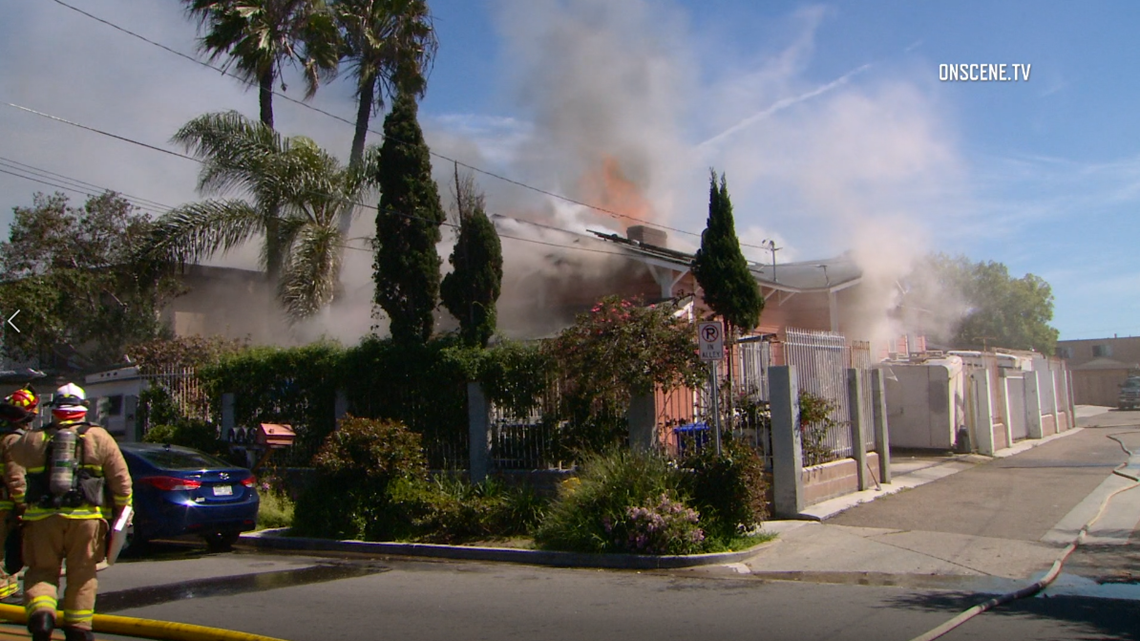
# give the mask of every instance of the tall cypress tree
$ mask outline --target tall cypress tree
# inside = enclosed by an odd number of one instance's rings
[[[692,262],[692,270],[698,283],[703,288],[703,300],[714,312],[724,318],[729,327],[747,331],[756,327],[765,304],[757,282],[749,270],[736,235],[731,203],[723,173],[718,187],[716,174],[713,170],[710,180],[710,196],[709,213],[706,229],[702,234],[701,246]]]
[[[735,230],[731,204],[724,175],[721,174],[719,188],[715,171],[711,171],[709,215],[700,248],[695,255],[691,268],[698,283],[703,290],[703,301],[726,322],[726,336],[732,339],[737,330],[753,330],[758,323],[765,301],[741,251]],[[733,375],[733,340],[728,340],[728,379],[731,392]],[[736,395],[730,393],[724,407],[730,421],[733,414],[731,406]]]
[[[458,239],[449,260],[454,270],[443,278],[440,295],[444,305],[460,322],[460,334],[464,344],[485,347],[496,328],[496,302],[501,292],[503,265],[501,243],[493,224],[485,213],[480,195],[459,193],[461,223]]]
[[[375,180],[382,193],[377,216],[374,267],[375,301],[389,317],[391,335],[396,341],[425,343],[430,337],[434,326],[433,311],[438,301],[441,261],[435,245],[441,240],[440,226],[445,219],[436,184],[431,176],[430,154],[417,119],[418,107],[413,96],[400,92],[384,122],[385,140],[380,150]]]

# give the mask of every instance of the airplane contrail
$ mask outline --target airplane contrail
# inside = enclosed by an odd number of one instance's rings
[[[753,124],[789,107],[827,92],[846,83],[849,79],[873,66],[869,63],[861,66],[847,73],[835,80],[798,96],[782,99],[766,109],[744,119],[720,133],[700,143],[698,147],[705,148],[717,144],[729,136]]]

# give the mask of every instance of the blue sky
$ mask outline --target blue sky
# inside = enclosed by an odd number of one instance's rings
[[[912,258],[932,250],[1003,262],[1015,276],[1036,273],[1052,285],[1061,339],[1140,335],[1140,117],[1140,47],[1134,41],[1140,6],[1132,2],[750,2],[742,0],[433,0],[440,48],[420,114],[434,151],[546,190],[595,204],[589,184],[604,157],[613,158],[650,204],[636,215],[670,228],[671,243],[692,245],[705,223],[709,166],[727,174],[739,235],[748,246],[774,238],[783,249],[779,260],[817,259],[850,250],[872,279],[887,284],[904,275]],[[22,0],[0,6],[0,103],[14,103],[163,147],[182,123],[203,112],[233,108],[256,117],[256,95],[225,78],[46,0]],[[171,206],[195,199],[193,164],[0,105],[0,157]],[[195,30],[174,1],[85,0],[84,10],[181,51],[193,54]],[[521,216],[536,212],[563,228],[623,230],[625,223],[478,174],[492,211]],[[278,127],[287,134],[306,134],[346,157],[351,127],[278,99]],[[1027,82],[941,82],[938,65],[962,63],[1031,64]],[[53,188],[0,173],[0,227],[7,228],[13,206],[30,204],[32,192]],[[350,119],[354,111],[346,82],[323,88],[312,104]],[[293,78],[287,93],[299,97],[300,82]],[[228,258],[250,263],[253,251]],[[437,158],[441,179],[450,168]],[[771,259],[752,247],[751,258]]]

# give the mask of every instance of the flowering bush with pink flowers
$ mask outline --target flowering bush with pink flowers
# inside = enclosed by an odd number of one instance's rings
[[[604,526],[606,532],[612,535],[615,548],[633,553],[662,555],[671,554],[689,554],[701,552],[705,536],[699,524],[700,514],[666,493],[662,493],[656,500],[639,507],[627,507],[624,519],[615,523],[605,519]]]

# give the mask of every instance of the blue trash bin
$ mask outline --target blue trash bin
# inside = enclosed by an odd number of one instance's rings
[[[694,422],[677,427],[672,430],[676,436],[678,448],[677,452],[678,456],[682,457],[686,455],[691,444],[694,449],[694,453],[698,453],[709,441],[711,437],[711,431],[707,423],[703,422]]]

